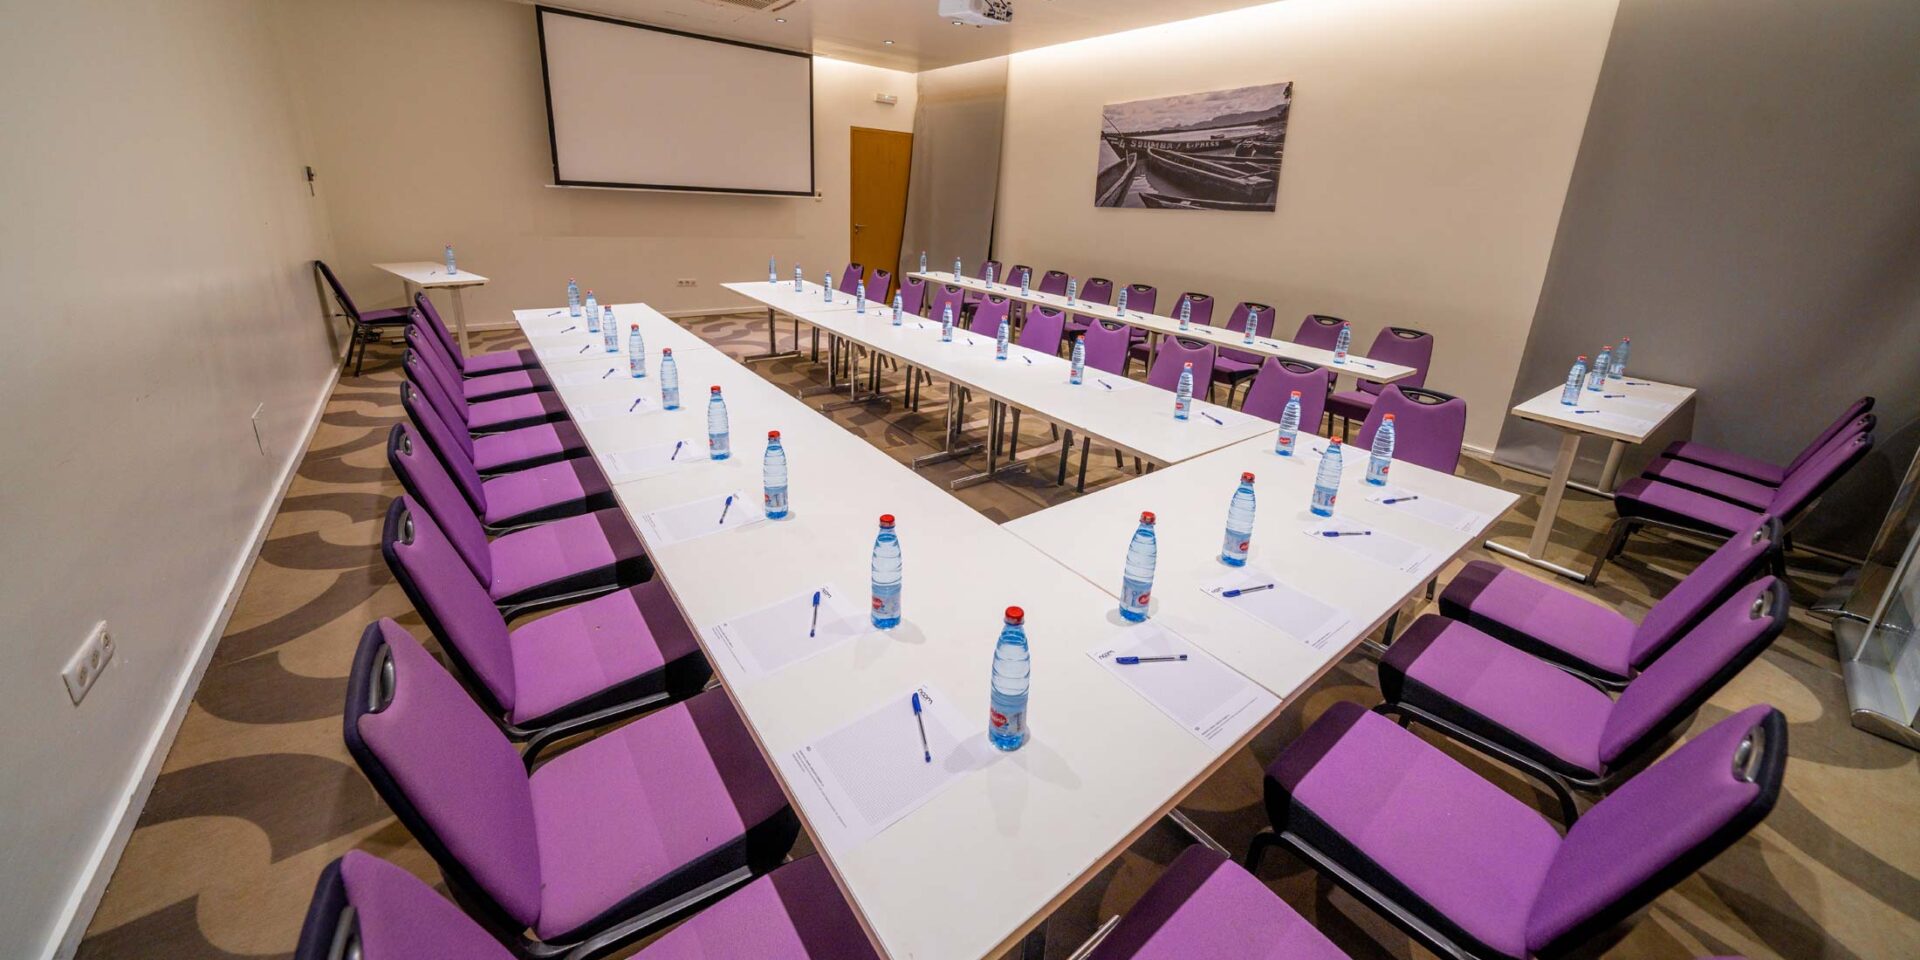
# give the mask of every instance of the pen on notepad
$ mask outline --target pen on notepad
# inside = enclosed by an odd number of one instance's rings
[[[560,331],[561,334],[567,333],[577,329],[577,325],[570,325],[570,326]]]
[[[1031,358],[1023,355],[1022,358],[1027,364],[1031,365],[1034,362]]]
[[[1271,589],[1275,587],[1276,583],[1269,583],[1245,588],[1239,588],[1222,591],[1219,595],[1224,598],[1230,598]]]
[[[912,697],[912,706],[923,748],[923,761],[931,764],[931,756],[924,725],[920,693],[915,692]]]
[[[1379,502],[1385,505],[1390,505],[1419,499],[1419,495],[1409,495],[1405,496],[1385,499]]]
[[[728,512],[735,499],[735,495],[728,495],[723,505],[723,510],[717,523],[723,525]]]
[[[1628,395],[1622,394],[1603,394],[1601,398],[1624,398]]]
[[[676,460],[678,454],[684,445],[685,441],[683,440],[677,442],[674,450],[670,456],[670,462]]]
[[[1109,391],[1113,390],[1113,386],[1102,379],[1096,378],[1096,382],[1098,383]]]
[[[592,344],[587,344],[582,347],[577,353],[584,353],[591,349]]]
[[[644,398],[635,398],[627,412],[630,413],[642,402]]]
[[[1134,665],[1146,663],[1167,662],[1176,662],[1189,660],[1187,654],[1159,656],[1122,656],[1115,659],[1116,664],[1127,665]]]
[[[1590,414],[1603,412],[1597,409],[1577,409],[1570,412],[1577,414]]]
[[[819,610],[822,596],[821,591],[817,590],[812,595],[811,606],[812,604],[812,612],[809,633],[809,638],[816,637]]]
[[[562,314],[565,310],[555,310],[550,312],[547,316],[553,316]]]
[[[1225,426],[1224,421],[1204,411],[1201,411],[1201,415],[1214,422],[1218,425]]]
[[[1626,380],[1622,382],[1628,385],[1645,386],[1653,384],[1651,382]]]
[[[1351,536],[1368,536],[1372,535],[1372,531],[1323,531],[1318,535],[1328,538],[1335,538]]]
[[[614,368],[609,368],[603,375],[601,379],[605,379],[613,374],[617,370]]]

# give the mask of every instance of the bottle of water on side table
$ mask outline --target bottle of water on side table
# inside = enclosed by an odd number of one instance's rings
[[[1259,314],[1258,309],[1249,309],[1245,325],[1243,343],[1249,345],[1254,344],[1256,337]]]
[[[873,550],[871,564],[872,597],[871,602],[871,621],[876,628],[884,630],[899,625],[902,617],[902,575],[903,571],[901,549],[895,528],[895,516],[883,513],[879,519],[879,530]]]
[[[715,385],[710,388],[710,397],[707,415],[710,452],[710,459],[717,461],[728,459],[730,455],[729,417],[719,385]]]
[[[600,333],[600,309],[593,290],[589,289],[586,295],[584,308],[585,310],[589,333]]]
[[[1142,512],[1138,526],[1129,545],[1123,575],[1123,586],[1119,610],[1123,619],[1134,622],[1144,621],[1148,618],[1152,587],[1157,561],[1157,544],[1155,536],[1155,515],[1150,512]]]
[[[1024,611],[1019,607],[1008,607],[1005,612],[1003,628],[995,647],[991,684],[991,704],[988,736],[992,746],[1003,751],[1014,751],[1023,746],[1029,738],[1027,718],[1031,676],[1031,655],[1024,629]]]
[[[1341,476],[1343,455],[1341,442],[1337,438],[1330,440],[1328,448],[1321,458],[1311,496],[1310,512],[1316,516],[1329,517],[1334,513]]]
[[[1182,297],[1180,301],[1179,318],[1179,330],[1185,332],[1191,330],[1192,300],[1187,297]]]
[[[1609,374],[1612,379],[1620,380],[1625,378],[1631,339],[1622,337],[1613,355]]]
[[[903,325],[903,294],[896,292],[892,306],[892,325],[897,327]]]
[[[1118,316],[1124,319],[1128,313],[1128,291],[1127,287],[1123,285],[1118,289],[1116,304],[1116,311]]]
[[[1368,484],[1379,486],[1387,485],[1396,439],[1395,414],[1385,414],[1373,438],[1365,479]]]
[[[1220,561],[1226,565],[1238,567],[1246,565],[1255,516],[1254,473],[1244,471],[1230,503]]]
[[[453,245],[447,243],[444,247],[444,261],[446,272],[450,277],[458,273],[454,249]]]
[[[1073,305],[1077,296],[1078,288],[1077,280],[1070,278],[1067,283],[1066,296],[1066,301],[1069,306]]]
[[[1176,391],[1176,401],[1174,409],[1174,417],[1179,420],[1187,420],[1191,416],[1194,379],[1191,362],[1185,362],[1178,380]]]
[[[924,274],[927,272],[928,264],[928,252],[924,250],[920,253],[919,260],[919,268],[918,272]]]
[[[1587,372],[1586,355],[1579,355],[1569,372],[1560,399],[1563,405],[1574,406],[1578,404],[1580,391]]]
[[[663,409],[670,411],[680,409],[680,395],[677,365],[670,347],[663,348],[660,375],[660,381]]]
[[[777,266],[777,261],[775,257],[769,257],[769,285],[777,285],[778,281]]]
[[[1022,297],[1026,297],[1030,295],[1030,280],[1031,272],[1030,267],[1022,270],[1020,289],[1020,293]]]
[[[832,281],[832,274],[829,272],[824,274],[822,283],[824,301],[828,303],[832,303],[834,291]]]
[[[856,292],[856,313],[862,315],[866,314],[866,287],[863,279],[857,283]]]
[[[1291,391],[1290,397],[1282,413],[1276,440],[1275,453],[1280,456],[1289,457],[1293,456],[1297,440],[1297,434],[1301,416],[1301,391]]]
[[[647,376],[646,365],[646,350],[642,333],[639,325],[635,323],[630,325],[628,349],[631,376],[636,379],[643,379]]]
[[[953,277],[957,280],[963,276],[963,263],[961,258],[957,257],[953,260],[952,269]]]
[[[789,515],[788,494],[788,470],[787,457],[781,442],[779,430],[768,432],[767,446],[763,459],[763,482],[765,515],[772,520],[784,519]]]
[[[1612,345],[1604,345],[1597,355],[1588,376],[1587,389],[1594,392],[1603,392],[1611,361]]]
[[[802,266],[796,264],[793,275],[793,288],[796,293],[804,292],[804,275]]]

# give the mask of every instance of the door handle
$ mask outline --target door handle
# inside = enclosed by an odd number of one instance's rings
[[[865,224],[854,224],[853,227],[854,231],[858,232],[864,229]]]

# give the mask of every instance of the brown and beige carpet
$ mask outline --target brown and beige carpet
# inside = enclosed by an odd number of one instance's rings
[[[401,414],[394,351],[375,347],[365,376],[342,378],[102,903],[78,954],[86,960],[290,957],[314,880],[326,862],[355,847],[386,857],[437,883],[432,861],[391,816],[345,752],[339,729],[345,672],[362,628],[373,618],[392,615],[427,640],[426,632],[379,557],[378,532],[385,505],[400,490],[384,461],[383,436]],[[1920,757],[1850,727],[1834,646],[1820,622],[1797,612],[1786,634],[1699,712],[1694,730],[1755,702],[1773,702],[1791,721],[1791,756],[1784,795],[1769,819],[1735,847],[1657,900],[1608,956],[1659,960],[1728,953],[1760,958],[1871,960],[1920,956]],[[1261,775],[1264,763],[1334,700],[1378,701],[1372,662],[1358,656],[1348,659],[1192,796],[1184,808],[1201,827],[1236,851],[1262,826]],[[1408,938],[1285,854],[1270,854],[1261,878],[1356,958],[1427,957]],[[1125,910],[1189,841],[1164,823],[1153,829],[1059,911],[1048,926],[1048,957],[1063,957],[1106,917]],[[1588,593],[1637,614],[1703,555],[1693,545],[1645,538]],[[934,449],[944,420],[933,389],[922,412],[878,407],[837,411],[833,418],[902,461]],[[997,521],[1013,519],[1075,495],[1054,485],[1048,468],[963,490],[955,495]],[[1528,533],[1544,483],[1535,477],[1468,459],[1462,473],[1523,495],[1495,534]],[[1608,503],[1574,494],[1560,520],[1557,541],[1561,549],[1590,550],[1611,517]],[[692,329],[738,358],[766,349],[762,315],[700,319]],[[800,358],[759,364],[763,376],[788,387],[824,381],[824,367]],[[1455,755],[1547,810],[1547,803],[1520,780],[1455,749]],[[1110,455],[1096,447],[1088,484],[1126,482]],[[939,483],[985,467],[980,460],[934,466],[926,474]],[[1817,568],[1796,579],[1795,600],[1805,603],[1826,585]],[[493,331],[477,337],[476,350],[514,346],[518,335]],[[1037,450],[1049,440],[1046,426],[1029,421],[1021,445]]]

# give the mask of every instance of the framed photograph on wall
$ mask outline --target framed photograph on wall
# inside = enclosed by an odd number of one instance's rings
[[[1291,81],[1107,105],[1103,108],[1095,202],[1100,207],[1273,212],[1276,207],[1278,182],[1291,98]]]

